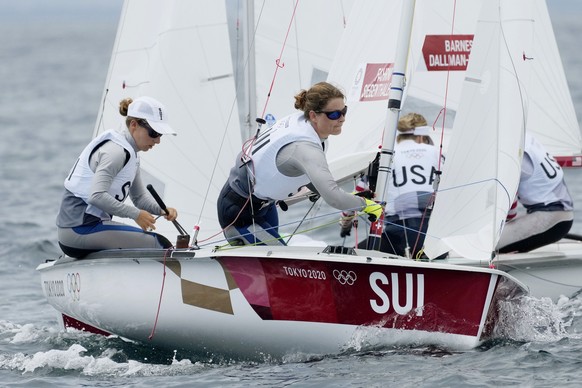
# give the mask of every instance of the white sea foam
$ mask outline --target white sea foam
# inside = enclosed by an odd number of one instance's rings
[[[553,342],[569,336],[567,328],[571,325],[572,321],[569,317],[569,313],[572,303],[568,298],[562,297],[557,303],[553,303],[550,298],[537,298],[526,296],[516,301],[505,301],[500,303],[499,322],[494,333],[496,337],[526,342]],[[581,301],[575,301],[578,306]]]

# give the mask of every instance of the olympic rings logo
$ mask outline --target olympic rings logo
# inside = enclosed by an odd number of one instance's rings
[[[68,274],[67,275],[67,285],[69,293],[74,301],[79,301],[80,299],[81,283],[80,273],[70,273]]]
[[[333,270],[333,275],[334,277],[340,284],[345,285],[345,284],[350,285],[350,286],[354,284],[357,279],[357,277],[354,271],[337,270]]]

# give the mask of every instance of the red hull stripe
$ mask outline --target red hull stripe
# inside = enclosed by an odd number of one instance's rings
[[[89,332],[94,334],[98,334],[106,336],[110,336],[111,334],[107,332],[85,323],[64,314],[62,314],[64,325],[67,328],[72,328],[83,331]]]
[[[474,336],[478,334],[489,289],[491,275],[487,273],[377,265],[363,265],[348,263],[304,260],[266,259],[238,257],[221,257],[220,261],[230,273],[248,302],[262,320],[300,321],[372,326],[408,330],[418,330]]]

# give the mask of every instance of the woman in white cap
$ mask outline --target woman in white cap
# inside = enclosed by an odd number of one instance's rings
[[[153,98],[141,97],[133,101],[130,97],[121,101],[119,110],[122,115],[127,117],[125,121],[126,127],[119,131],[109,130],[94,138],[83,150],[64,182],[65,189],[57,219],[59,245],[65,254],[79,259],[90,253],[106,249],[129,248],[168,248],[173,245],[163,236],[152,232],[155,228],[155,215],[162,215],[171,222],[177,218],[177,211],[173,208],[167,208],[167,214],[163,211],[145,187],[140,176],[138,151],[147,151],[160,142],[162,135],[176,134],[167,122],[167,113],[165,107]],[[112,216],[133,219],[140,228],[113,221]],[[123,202],[129,195],[135,207]]]
[[[387,201],[384,218],[384,227],[380,244],[373,239],[366,239],[357,246],[361,248],[378,250],[389,253],[415,258],[422,248],[427,228],[433,191],[433,184],[439,165],[439,149],[435,147],[430,137],[426,119],[418,113],[410,113],[401,117],[398,122],[398,133],[394,150],[394,156],[392,168],[392,178],[388,184]],[[373,192],[375,188],[377,169],[376,165],[376,171],[371,172],[367,177],[356,186],[356,191],[369,190]],[[352,225],[340,220],[342,228],[342,236],[347,234]]]

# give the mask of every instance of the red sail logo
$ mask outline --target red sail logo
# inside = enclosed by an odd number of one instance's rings
[[[473,34],[468,35],[429,35],[425,36],[425,40],[422,49],[423,57],[428,71],[466,71],[473,40]]]
[[[390,84],[391,81],[393,64],[391,63],[368,63],[366,66],[362,86],[360,92],[359,101],[368,101],[387,100],[389,96]]]

